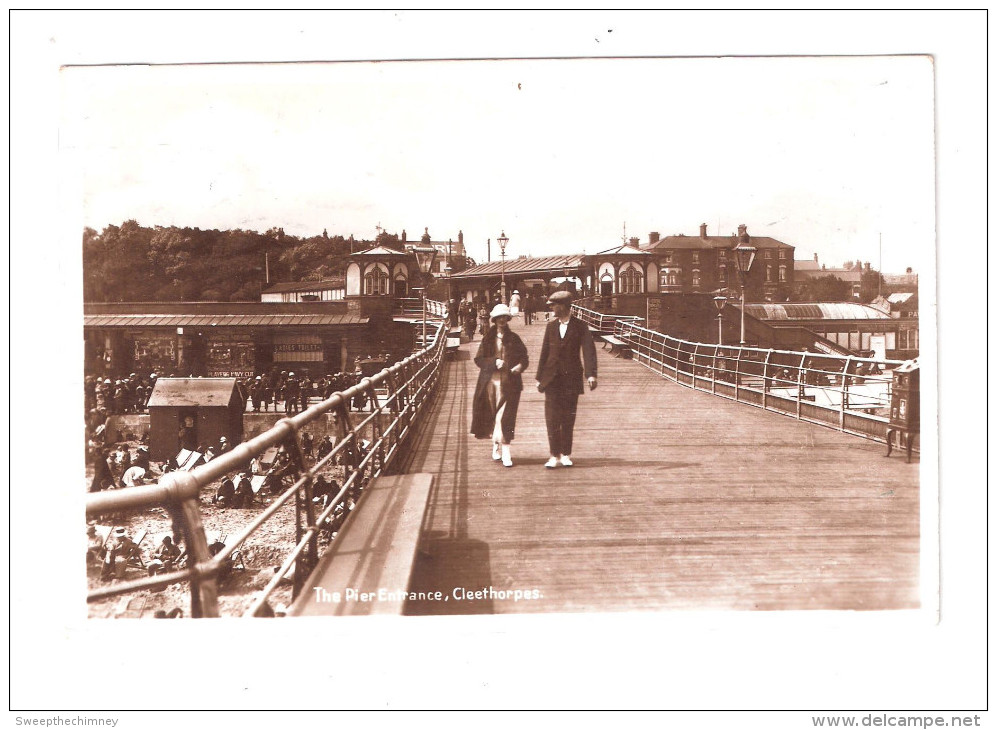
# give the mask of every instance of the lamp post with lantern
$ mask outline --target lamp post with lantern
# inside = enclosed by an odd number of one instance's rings
[[[717,295],[713,300],[718,312],[718,345],[722,345],[723,324],[722,313],[727,303],[727,299],[726,296]]]
[[[746,344],[745,327],[745,292],[748,274],[754,261],[757,249],[750,245],[750,237],[747,233],[745,224],[740,224],[738,228],[738,233],[735,239],[736,245],[734,249],[735,259],[741,283],[741,321],[740,344],[743,348]]]
[[[453,327],[456,323],[456,311],[453,307],[452,284],[451,280],[452,270],[452,266],[447,265],[445,269],[445,275],[447,283],[447,304],[448,324]]]
[[[424,277],[430,275],[437,251],[434,247],[430,246],[424,248],[414,247],[413,251],[420,271]],[[413,287],[420,292],[422,301],[422,348],[426,347],[426,284],[429,282],[423,282],[423,287]]]
[[[509,240],[506,236],[503,229],[501,236],[497,239],[500,247],[500,253],[502,262],[501,273],[501,302],[507,305],[505,275],[505,261],[506,249]]]

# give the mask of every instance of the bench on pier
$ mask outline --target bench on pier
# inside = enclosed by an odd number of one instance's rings
[[[288,613],[295,616],[336,615],[401,615],[405,606],[404,593],[408,588],[417,552],[425,512],[433,479],[432,473],[376,477],[366,488],[360,500],[323,556]]]
[[[461,330],[458,328],[451,328],[447,336],[446,345],[446,353],[447,357],[452,358],[455,356],[459,349],[460,344]]]
[[[630,357],[632,353],[630,345],[626,342],[613,335],[603,335],[604,350],[608,344],[610,353],[618,357],[622,356],[626,357]]]
[[[601,340],[604,336],[600,330],[600,329],[592,325],[588,325],[589,330],[594,339]]]

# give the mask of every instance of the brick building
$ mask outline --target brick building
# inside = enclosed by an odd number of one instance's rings
[[[699,236],[680,234],[662,237],[656,232],[650,233],[648,243],[641,245],[639,250],[652,253],[652,264],[649,269],[648,291],[666,293],[702,293],[725,289],[740,291],[740,281],[733,252],[740,237],[747,233],[746,225],[739,225],[737,236],[710,236],[705,223],[700,226]],[[757,249],[755,261],[748,275],[746,295],[749,300],[773,302],[784,301],[789,297],[794,279],[794,247],[768,236],[750,236],[750,245]]]

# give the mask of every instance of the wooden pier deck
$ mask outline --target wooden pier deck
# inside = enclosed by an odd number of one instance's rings
[[[688,389],[599,348],[599,388],[580,397],[572,468],[548,469],[542,395],[535,391],[535,370],[544,324],[525,326],[520,318],[512,326],[525,340],[531,357],[512,450],[515,467],[504,468],[490,458],[490,444],[469,435],[470,404],[478,371],[472,359],[481,337],[462,345],[456,359],[447,363],[441,396],[424,423],[407,469],[436,475],[410,591],[441,591],[447,601],[408,601],[406,614],[617,611],[679,609],[775,610],[780,609],[906,609],[919,607],[919,463],[884,457],[883,445]]]

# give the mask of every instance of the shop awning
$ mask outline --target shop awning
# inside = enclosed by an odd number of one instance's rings
[[[520,278],[531,276],[549,277],[554,276],[564,276],[566,271],[574,273],[583,267],[583,255],[567,255],[533,258],[524,257],[499,261],[493,261],[478,265],[452,275],[451,280],[458,281],[479,278],[492,278],[503,274]]]

